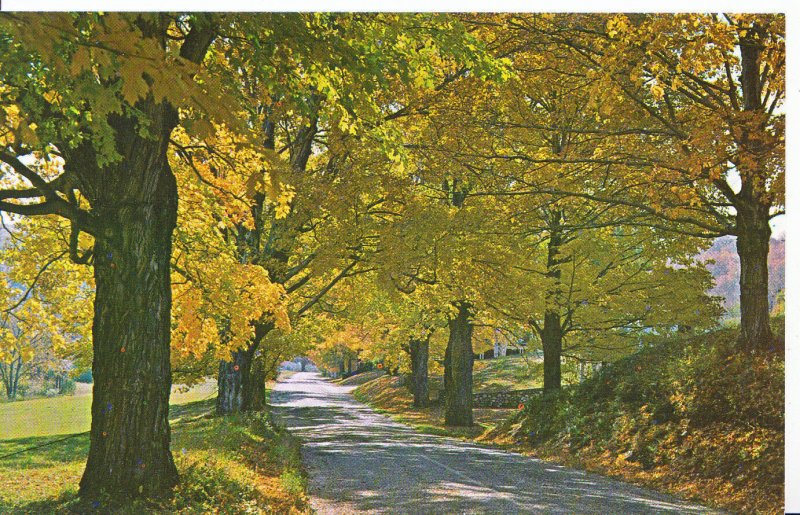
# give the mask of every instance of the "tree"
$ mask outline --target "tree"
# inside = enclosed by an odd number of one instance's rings
[[[402,293],[394,287],[386,291],[376,272],[368,274],[362,274],[343,285],[329,299],[337,314],[337,320],[346,320],[353,327],[357,327],[361,335],[359,339],[358,354],[362,359],[376,361],[384,365],[387,369],[407,374],[408,383],[413,395],[413,405],[418,408],[427,407],[430,402],[429,377],[429,363],[431,356],[442,356],[442,346],[436,337],[437,329],[443,326],[445,322],[440,312],[423,307],[414,293]]]
[[[772,342],[768,313],[766,261],[770,234],[769,221],[784,212],[784,116],[781,111],[785,95],[785,31],[783,15],[755,15],[665,14],[590,16],[573,15],[517,17],[513,26],[536,48],[554,48],[568,56],[572,67],[577,65],[589,79],[588,93],[599,123],[595,128],[541,127],[575,137],[591,135],[598,140],[597,151],[589,158],[581,158],[571,163],[584,165],[593,174],[606,165],[627,183],[625,190],[589,192],[572,189],[572,193],[586,199],[632,206],[659,220],[651,225],[671,226],[682,232],[709,237],[735,235],[741,266],[740,289],[742,310],[739,343],[744,351],[767,348]],[[546,160],[564,162],[563,158],[548,156]],[[540,156],[529,162],[546,163]],[[570,77],[572,70],[560,69]]]
[[[69,236],[69,224],[55,217],[39,217],[35,219],[21,219],[12,224],[3,223],[6,236],[0,251],[0,257],[4,265],[0,273],[0,295],[5,306],[0,317],[0,374],[9,400],[16,397],[22,378],[34,374],[42,376],[51,373],[63,374],[63,360],[68,359],[71,363],[85,366],[90,360],[89,321],[91,317],[91,278],[82,267],[69,262],[65,250],[55,251]]]
[[[177,107],[189,104],[200,109],[213,105],[213,96],[193,79],[215,35],[213,16],[193,16],[94,14],[33,16],[5,14],[0,18],[3,61],[0,67],[2,104],[2,147],[0,154],[4,173],[13,174],[19,179],[1,192],[0,210],[21,215],[58,214],[71,222],[69,252],[74,261],[92,264],[96,286],[94,322],[92,330],[94,391],[89,456],[79,492],[89,500],[104,490],[116,498],[164,494],[177,482],[177,472],[169,450],[168,402],[171,380],[169,364],[171,236],[178,208],[175,181],[165,155],[170,135],[180,121]],[[90,251],[79,250],[81,232],[94,237]]]
[[[171,238],[178,210],[176,183],[166,154],[173,130],[182,124],[201,139],[211,134],[213,120],[245,133],[250,129],[241,115],[242,69],[258,69],[264,88],[292,92],[293,84],[316,87],[324,97],[343,99],[331,125],[350,132],[355,127],[350,111],[360,106],[376,111],[374,93],[391,80],[410,80],[437,71],[426,59],[446,46],[466,58],[480,53],[461,43],[472,38],[457,24],[446,22],[438,16],[304,14],[300,15],[236,16],[96,13],[37,16],[3,14],[1,43],[4,59],[0,66],[3,169],[19,179],[1,192],[0,210],[21,215],[57,214],[71,221],[70,255],[76,261],[93,265],[96,287],[93,335],[95,382],[89,457],[79,493],[89,500],[104,490],[116,499],[166,494],[177,481],[177,473],[170,454],[167,406],[171,380],[169,367]],[[341,96],[337,87],[342,80],[357,84],[360,95]],[[423,49],[409,43],[407,29],[429,38]],[[88,253],[78,249],[82,232],[95,238]],[[259,63],[251,67],[226,66],[228,57]],[[320,55],[336,56],[320,67],[315,62]],[[205,60],[209,48],[219,53],[220,60]],[[393,59],[373,59],[388,51]],[[300,63],[305,73],[294,73]]]
[[[361,206],[351,182],[363,181],[358,162],[351,158],[353,148],[377,143],[380,153],[390,153],[397,135],[385,129],[387,119],[404,115],[394,109],[399,96],[418,90],[431,90],[437,81],[446,80],[439,66],[446,64],[445,73],[457,63],[468,62],[478,69],[491,69],[478,41],[458,23],[438,15],[401,16],[397,15],[352,16],[331,14],[315,14],[307,16],[282,15],[268,21],[278,27],[251,47],[233,47],[226,54],[226,66],[240,74],[244,100],[254,106],[249,117],[253,126],[263,128],[263,146],[273,158],[269,172],[280,176],[292,204],[285,211],[264,205],[258,176],[251,180],[253,225],[233,227],[240,260],[266,268],[272,281],[285,287],[292,320],[306,315],[342,280],[359,273],[359,261],[367,243],[360,239],[358,231],[350,231],[350,221],[359,217]],[[242,406],[231,406],[232,410],[250,409],[249,392],[263,392],[263,376],[249,377],[250,364],[264,338],[273,331],[268,321],[253,319],[258,337],[220,366],[220,375],[230,379],[219,384],[235,387],[242,381]],[[285,62],[274,62],[275,48],[287,48]],[[263,29],[247,22],[245,30],[260,33]],[[295,67],[305,71],[300,77],[290,71]],[[318,237],[330,228],[331,238]],[[351,171],[347,184],[341,179]]]
[[[650,334],[666,335],[689,328],[703,330],[713,326],[720,313],[719,302],[703,293],[711,286],[711,274],[693,258],[699,242],[646,228],[618,225],[619,213],[604,212],[601,206],[576,203],[567,199],[562,199],[541,210],[541,220],[527,219],[521,224],[531,236],[523,240],[520,256],[525,256],[513,270],[515,290],[498,290],[493,304],[502,315],[527,325],[541,340],[544,357],[544,390],[561,388],[561,362],[564,355],[584,361],[613,361],[638,349]]]

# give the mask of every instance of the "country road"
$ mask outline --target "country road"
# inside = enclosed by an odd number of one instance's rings
[[[324,380],[316,373],[298,373],[274,387],[271,399],[275,416],[303,441],[302,457],[309,474],[312,507],[321,514],[380,513],[417,513],[421,514],[470,513],[502,514],[507,513],[590,513],[613,514],[636,513],[718,513],[707,508],[686,503],[669,496],[596,475],[551,464],[515,453],[486,448],[454,439],[420,434],[407,426],[393,421],[354,399],[350,393],[355,388],[336,385]]]

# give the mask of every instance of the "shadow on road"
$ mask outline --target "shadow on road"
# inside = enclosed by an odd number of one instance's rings
[[[274,388],[272,395],[273,413],[304,441],[303,460],[309,472],[312,503],[318,513],[667,513],[713,513],[708,508],[690,505],[671,497],[599,476],[551,464],[510,452],[482,447],[453,439],[415,433],[410,427],[397,423],[354,400],[350,393],[353,388],[334,385],[325,381],[316,373],[299,373]]]

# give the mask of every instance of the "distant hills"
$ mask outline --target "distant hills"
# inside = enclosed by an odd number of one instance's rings
[[[736,249],[736,240],[731,235],[717,239],[709,249],[698,256],[700,261],[713,260],[714,262],[706,265],[716,281],[716,285],[709,293],[723,298],[723,305],[729,315],[737,315],[739,311],[739,278],[740,264]],[[778,239],[771,239],[768,259],[769,275],[769,294],[770,308],[772,309],[779,300],[785,287],[785,237]]]

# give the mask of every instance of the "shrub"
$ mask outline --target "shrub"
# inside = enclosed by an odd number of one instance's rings
[[[92,384],[93,382],[92,370],[87,370],[79,374],[75,379],[75,381],[81,383]]]
[[[59,391],[60,394],[65,395],[71,395],[75,393],[76,389],[76,381],[67,379],[67,380],[62,381]]]

